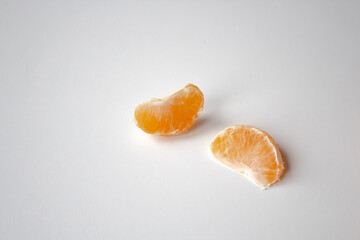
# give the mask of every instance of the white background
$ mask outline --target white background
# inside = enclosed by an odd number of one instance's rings
[[[10,1],[0,0],[0,240],[24,239],[28,240],[87,239],[225,240],[252,239],[339,239],[360,240],[360,93],[360,3],[356,1],[215,1]],[[219,131],[232,124],[249,124],[268,131],[277,142],[288,164],[288,170],[281,181],[268,190],[262,191],[243,177],[213,162],[208,155],[208,144]],[[205,95],[205,108],[198,121],[188,133],[175,137],[156,137],[145,134],[132,123],[133,111],[137,104],[152,97],[162,98],[188,84],[197,84]]]

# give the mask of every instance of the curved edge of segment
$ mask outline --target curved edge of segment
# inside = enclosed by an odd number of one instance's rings
[[[262,190],[264,190],[268,188],[272,185],[276,183],[280,180],[285,168],[284,163],[284,161],[281,155],[281,153],[275,141],[269,133],[265,131],[255,127],[251,127],[263,133],[266,137],[273,147],[273,148],[275,151],[275,160],[277,164],[278,167],[276,171],[276,178],[270,183],[265,186],[263,186]]]
[[[279,181],[282,175],[285,168],[284,165],[284,161],[282,157],[279,149],[274,139],[265,131],[253,126],[249,125],[246,125],[237,124],[227,127],[219,132],[211,141],[209,146],[211,155],[211,159],[213,160],[222,166],[234,172],[241,174],[251,182],[257,186],[262,190],[265,190],[275,183]],[[246,172],[242,172],[235,170],[235,169],[228,166],[221,161],[216,155],[213,150],[213,145],[216,139],[225,133],[227,130],[232,129],[236,129],[238,128],[243,128],[254,129],[267,137],[268,141],[272,144],[274,149],[275,149],[275,159],[278,166],[280,166],[281,167],[277,169],[277,172],[276,177],[274,181],[266,185],[261,184],[263,183],[257,182],[255,177],[251,177],[251,171]]]
[[[134,112],[133,117],[133,121],[137,127],[138,127],[143,131],[146,133],[153,135],[164,136],[173,136],[180,135],[188,131],[194,124],[199,117],[203,110],[204,106],[204,95],[200,89],[196,85],[189,83],[186,86],[179,90],[163,98],[152,98],[141,103],[136,106]],[[177,129],[172,132],[167,133],[157,132],[150,132],[143,128],[141,124],[139,122],[136,117],[136,113],[140,107],[149,103],[153,103],[152,104],[156,103],[160,104],[166,102],[166,100],[177,95],[178,94],[184,91],[187,91],[188,88],[195,88],[201,98],[201,105],[200,105],[198,110],[194,116],[193,119],[189,125],[182,129]]]

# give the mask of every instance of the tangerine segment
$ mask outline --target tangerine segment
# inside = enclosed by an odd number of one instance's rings
[[[218,134],[210,145],[211,150],[216,159],[221,163],[233,170],[244,175],[246,177],[261,188],[264,189],[268,187],[279,180],[284,170],[284,163],[279,150],[273,138],[267,133],[254,127],[245,125],[235,125],[225,129]]]
[[[182,133],[188,130],[195,122],[203,108],[204,102],[203,94],[198,87],[192,84],[188,84],[182,89],[173,94],[162,99],[152,99],[141,104],[136,107],[134,115],[134,120],[137,126],[145,132],[151,134],[166,136],[174,135]]]

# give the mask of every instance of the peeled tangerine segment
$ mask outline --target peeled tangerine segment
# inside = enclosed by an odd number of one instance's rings
[[[192,84],[188,84],[182,89],[173,94],[162,99],[152,99],[141,104],[136,107],[134,115],[134,120],[137,126],[145,132],[151,134],[166,136],[176,135],[187,131],[195,122],[203,108],[204,102],[203,94],[198,87]]]
[[[262,189],[264,189],[268,187],[279,180],[284,170],[284,163],[279,150],[273,138],[266,132],[251,126],[243,125],[236,125],[227,128],[220,132],[215,138],[211,144],[210,147],[213,154],[218,161],[231,169],[242,174]]]

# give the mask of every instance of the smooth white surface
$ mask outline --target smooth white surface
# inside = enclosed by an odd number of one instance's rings
[[[360,240],[360,107],[360,3],[356,1],[312,1],[292,3],[285,1],[3,1],[0,7],[0,239],[53,239],[197,239],[268,239],[339,239]],[[263,192],[244,178],[214,163],[207,154],[210,141],[221,129],[234,124],[249,124],[268,131],[280,146],[289,168],[282,181]],[[134,107],[139,103],[153,97],[163,97],[181,88],[190,82],[198,85],[205,95],[205,108],[197,123],[188,133],[181,136],[167,138],[148,136],[132,123]]]

